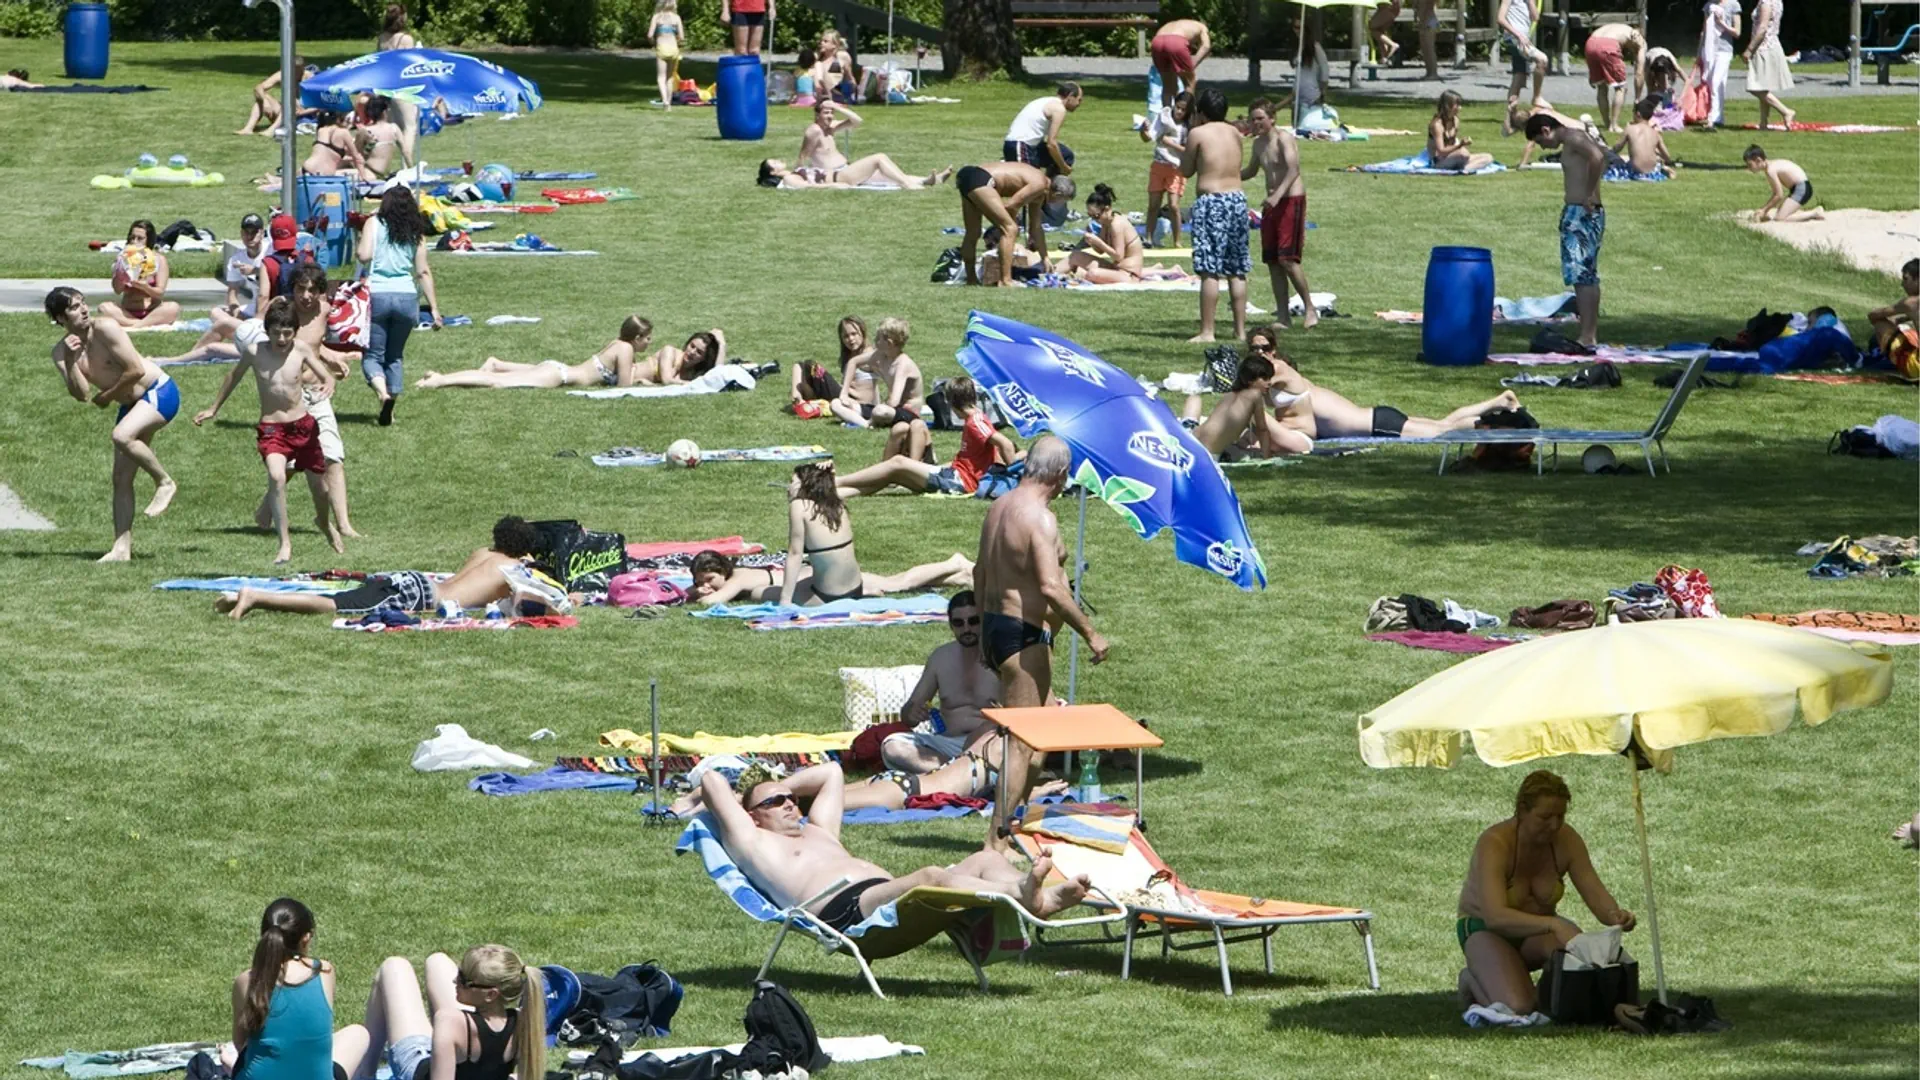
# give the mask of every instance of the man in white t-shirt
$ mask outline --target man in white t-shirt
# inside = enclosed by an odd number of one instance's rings
[[[1035,99],[1022,108],[1010,125],[1003,142],[1003,161],[1025,163],[1041,168],[1051,176],[1072,174],[1072,159],[1060,145],[1058,136],[1067,114],[1077,110],[1083,98],[1081,87],[1075,82],[1060,82],[1055,96]]]

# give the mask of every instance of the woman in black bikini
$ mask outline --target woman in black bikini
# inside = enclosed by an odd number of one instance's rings
[[[349,114],[322,112],[317,119],[317,129],[313,147],[301,170],[310,175],[370,176],[357,140],[350,129]]]
[[[447,954],[435,953],[426,960],[427,997],[433,1015],[422,1009],[420,987],[409,959],[390,956],[380,967],[369,998],[365,1025],[368,1047],[350,1073],[351,1080],[366,1080],[374,1075],[384,1049],[394,1080],[508,1080],[509,1076],[544,1077],[547,1025],[544,981],[538,968],[526,965],[514,951],[499,945],[481,945],[468,949],[457,965]]]

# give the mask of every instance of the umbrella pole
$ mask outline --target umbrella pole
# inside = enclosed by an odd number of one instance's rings
[[[1304,59],[1304,34],[1307,12],[1303,3],[1300,10],[1294,67],[1294,89],[1292,115],[1292,123],[1295,128],[1299,127],[1301,115],[1300,88],[1301,67]]]
[[[1074,561],[1073,600],[1077,607],[1080,603],[1082,583],[1086,567],[1084,552],[1087,503],[1087,488],[1079,486],[1078,525]],[[1070,642],[1070,658],[1067,700],[1069,704],[1077,704],[1077,668],[1079,636],[1074,634]]]
[[[1650,858],[1647,837],[1637,754],[1630,753],[1626,756],[1631,779],[1632,797],[1645,893],[1658,1000],[1665,1006],[1667,997]]]

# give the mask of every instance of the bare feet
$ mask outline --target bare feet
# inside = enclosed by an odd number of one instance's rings
[[[1188,343],[1213,343],[1216,339],[1212,332],[1198,334],[1188,339]]]
[[[440,377],[440,373],[430,370],[422,377],[415,382],[416,388],[437,388]],[[383,399],[383,408],[386,403]]]
[[[1276,319],[1269,324],[1269,329],[1276,332],[1288,330],[1292,329],[1292,322],[1289,312],[1285,317]]]
[[[291,558],[291,554],[290,543],[281,547],[273,561],[273,565],[282,565],[290,562]]]
[[[1303,329],[1308,330],[1315,328],[1320,320],[1317,310],[1309,298],[1304,304]]]
[[[343,522],[339,525],[338,530],[341,535],[346,538],[355,540],[364,539],[364,535],[355,530],[350,523]]]
[[[214,609],[217,614],[229,614],[238,603],[238,593],[232,592],[222,592],[214,602]]]
[[[274,528],[274,519],[273,512],[269,498],[264,496],[257,508],[254,515],[255,526],[263,530],[270,530]]]
[[[256,598],[253,591],[243,587],[227,610],[228,617],[235,620],[243,618],[254,605]],[[219,602],[217,601],[215,610],[219,610]]]
[[[116,545],[96,561],[100,563],[127,562],[131,559],[130,545]]]
[[[333,550],[337,553],[345,553],[344,539],[340,531],[333,526],[330,516],[326,515],[319,515],[314,519],[317,528],[327,539]]]
[[[935,186],[943,184],[948,180],[954,171],[954,167],[952,165],[936,171],[930,175],[927,182],[929,186]]]
[[[1791,132],[1793,126],[1797,113],[1791,110],[1783,110],[1783,121],[1782,130]]]
[[[149,517],[157,517],[164,513],[177,493],[178,484],[170,479],[157,486],[154,496],[145,510],[145,515]]]
[[[1070,789],[1069,783],[1063,779],[1049,781],[1036,785],[1031,792],[1031,798],[1038,798],[1051,795],[1066,794]]]
[[[1092,883],[1088,875],[1082,874],[1059,884],[1050,886],[1041,891],[1035,913],[1044,918],[1076,906],[1082,902],[1092,887]]]
[[[1510,390],[1506,390],[1499,395],[1495,399],[1497,406],[1508,408],[1517,408],[1519,404],[1516,394]]]

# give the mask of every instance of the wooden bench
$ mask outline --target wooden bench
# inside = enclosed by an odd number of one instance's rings
[[[1147,31],[1159,25],[1159,0],[1011,0],[1014,27],[1058,28],[1063,27],[1135,27],[1138,56],[1147,57]]]

